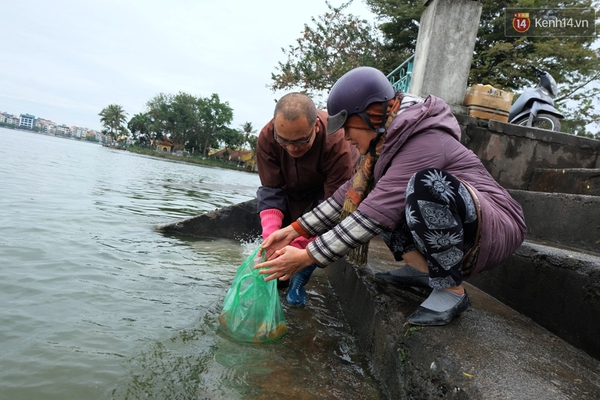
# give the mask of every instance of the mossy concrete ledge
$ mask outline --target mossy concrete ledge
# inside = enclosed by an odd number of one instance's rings
[[[385,244],[377,239],[371,241],[368,266],[357,267],[342,259],[324,269],[363,351],[369,356],[372,368],[390,399],[600,399],[600,361],[577,349],[509,307],[471,285],[466,286],[473,305],[469,310],[446,326],[436,327],[410,327],[405,320],[427,296],[424,292],[401,290],[374,280],[374,273],[399,268],[401,264],[393,260]]]

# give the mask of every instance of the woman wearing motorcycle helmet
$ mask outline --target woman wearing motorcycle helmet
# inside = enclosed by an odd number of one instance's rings
[[[369,67],[358,67],[343,75],[331,89],[328,99],[328,133],[344,127],[346,139],[353,143],[364,156],[359,171],[331,197],[289,226],[272,234],[262,245],[268,251],[269,260],[256,266],[269,279],[287,279],[300,269],[313,263],[324,267],[347,254],[350,262],[365,264],[369,240],[380,234],[398,261],[404,259],[408,265],[392,272],[377,274],[378,279],[399,287],[422,286],[433,289],[429,296],[407,320],[413,325],[444,325],[467,309],[471,302],[461,282],[482,271],[493,268],[513,253],[524,240],[526,228],[521,207],[490,175],[475,154],[460,143],[460,128],[448,105],[434,95],[423,99],[408,94],[396,93],[382,71]],[[304,251],[286,245],[297,236],[312,237],[319,235]]]

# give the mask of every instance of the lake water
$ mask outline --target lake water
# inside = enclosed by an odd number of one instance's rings
[[[277,399],[383,399],[365,359],[361,356],[322,271],[316,271],[307,287],[310,300],[305,308],[284,307],[290,333],[280,341],[269,345],[241,344],[231,340],[217,332],[219,312],[236,269],[260,242],[240,243],[224,240],[197,240],[161,234],[153,229],[157,224],[167,223],[254,198],[260,180],[256,174],[163,160],[107,148],[95,144],[0,128],[0,399]]]

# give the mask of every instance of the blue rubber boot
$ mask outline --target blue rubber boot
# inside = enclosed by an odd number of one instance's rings
[[[286,296],[287,303],[293,306],[301,306],[305,304],[306,300],[306,292],[304,287],[308,282],[312,273],[317,266],[313,264],[303,269],[291,277],[290,282],[290,287]]]

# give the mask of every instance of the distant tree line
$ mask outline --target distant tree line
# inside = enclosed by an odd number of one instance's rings
[[[127,114],[121,105],[111,104],[100,111],[101,122],[105,128],[105,133],[117,140],[122,137],[131,135],[133,139],[141,146],[149,147],[152,142],[166,137],[173,141],[173,151],[183,150],[199,155],[208,156],[210,149],[221,148],[238,149],[247,145],[254,151],[257,139],[252,125],[249,121],[242,125],[241,129],[234,129],[230,127],[233,117],[233,111],[227,102],[222,102],[217,94],[213,94],[209,97],[197,97],[187,93],[181,92],[174,95],[161,93],[147,102],[145,112],[136,114],[127,121]]]

